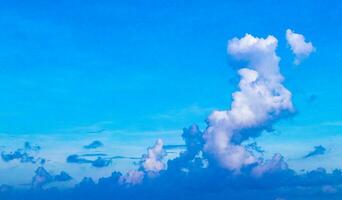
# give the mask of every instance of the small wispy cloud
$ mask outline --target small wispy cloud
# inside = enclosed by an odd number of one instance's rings
[[[318,155],[322,155],[326,153],[326,148],[321,145],[317,146],[315,146],[313,150],[308,153],[308,154],[302,157],[305,159],[311,157],[317,156]]]
[[[112,160],[113,159],[109,158],[98,157],[94,160],[92,160],[84,158],[83,157],[76,154],[75,154],[68,156],[66,161],[68,162],[66,163],[83,164],[91,164],[91,166],[98,168],[106,167],[111,164]]]
[[[101,141],[97,140],[94,141],[87,145],[83,146],[83,148],[88,149],[95,149],[103,146],[103,143]]]

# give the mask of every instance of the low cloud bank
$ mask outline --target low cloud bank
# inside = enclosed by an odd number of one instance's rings
[[[125,174],[118,172],[113,172],[111,176],[100,178],[97,183],[90,178],[86,177],[73,188],[63,189],[52,188],[42,189],[44,185],[60,179],[52,175],[42,168],[38,169],[32,183],[33,187],[29,190],[18,190],[5,185],[1,186],[0,199],[49,199],[53,200],[58,199],[68,200],[75,199],[141,199],[158,200],[163,199],[167,200],[182,199],[206,200],[246,199],[300,199],[304,200],[311,199],[315,200],[326,199],[342,199],[342,170],[336,170],[329,172],[322,168],[302,173],[298,173],[288,167],[283,157],[277,153],[270,159],[266,159],[263,165],[252,164],[242,167],[238,174],[233,170],[224,169],[215,161],[205,155],[202,150],[203,144],[200,136],[204,134],[195,124],[183,130],[183,138],[187,145],[186,149],[180,156],[165,163],[168,167],[160,163],[161,142],[157,141],[155,145],[149,148],[148,152],[140,164],[139,169]],[[65,181],[69,177],[61,172],[59,176]],[[147,172],[152,169],[152,174]],[[148,167],[144,168],[148,162]]]

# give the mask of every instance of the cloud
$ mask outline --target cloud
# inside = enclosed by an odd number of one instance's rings
[[[54,177],[54,180],[57,181],[68,181],[72,179],[72,178],[69,174],[64,171],[62,171],[62,172]]]
[[[16,150],[16,151],[8,153],[3,152],[1,153],[1,157],[3,161],[8,162],[14,160],[18,160],[22,163],[36,163],[36,161],[34,157],[27,154],[27,153],[20,150]]]
[[[295,57],[294,63],[297,65],[305,58],[309,56],[311,53],[315,51],[315,49],[311,42],[307,42],[305,41],[305,37],[301,34],[296,33],[291,30],[292,29],[287,29],[286,34],[286,39]]]
[[[142,171],[132,170],[128,172],[126,173],[128,174],[126,174],[122,176],[121,176],[119,181],[121,184],[134,185],[140,184],[143,180],[144,176],[144,172]]]
[[[163,148],[164,142],[160,139],[159,139],[155,142],[154,146],[148,148],[147,150],[147,154],[142,155],[141,161],[140,162],[140,166],[138,170],[133,170],[120,177],[120,183],[123,184],[128,184],[133,185],[141,183],[145,175],[152,176],[157,176],[161,170],[162,170],[166,169],[166,165],[163,161],[167,154],[165,150]]]
[[[149,176],[144,169],[129,171],[125,176],[118,172],[114,172],[108,177],[101,177],[97,183],[92,179],[86,176],[79,184],[72,188],[60,189],[44,189],[44,186],[54,181],[68,179],[60,179],[56,176],[52,175],[43,168],[38,168],[33,182],[35,186],[42,189],[38,192],[34,192],[30,190],[19,190],[13,189],[0,191],[0,197],[5,196],[9,199],[87,199],[147,199],[152,200],[163,199],[167,200],[182,199],[207,200],[213,199],[217,200],[232,199],[239,199],[243,200],[256,199],[304,199],[320,200],[327,199],[340,199],[342,196],[342,173],[339,169],[329,172],[322,168],[302,173],[298,173],[290,169],[281,155],[277,154],[270,159],[266,160],[259,165],[252,164],[241,169],[241,173],[237,174],[230,170],[227,170],[215,164],[216,160],[208,159],[205,154],[201,155],[203,144],[200,139],[203,132],[196,125],[192,125],[188,128],[184,128],[182,136],[186,144],[186,150],[178,157],[167,162],[168,167],[159,171],[157,176]],[[157,141],[155,145],[147,149],[153,149],[153,154],[159,154],[161,143]],[[210,163],[204,166],[205,161]],[[60,176],[65,177],[61,171]]]
[[[192,158],[200,153],[199,152],[203,149],[204,141],[203,137],[203,133],[200,129],[196,124],[194,124],[187,128],[184,128],[183,130],[182,137],[185,142],[186,148],[187,149],[183,154],[182,152],[182,156],[185,156],[191,158]]]
[[[168,162],[168,168],[161,170],[159,176],[146,176],[143,171],[129,171],[127,177],[118,172],[113,172],[111,176],[107,177],[101,177],[97,184],[93,179],[86,177],[78,184],[73,188],[69,188],[61,190],[44,190],[37,193],[30,191],[15,190],[14,192],[9,192],[3,191],[0,195],[12,194],[11,199],[108,199],[147,199],[152,200],[163,199],[167,200],[182,199],[208,200],[238,199],[244,200],[255,199],[304,199],[320,200],[327,199],[340,199],[342,196],[342,173],[339,169],[329,173],[324,169],[320,168],[316,170],[305,172],[300,174],[288,168],[282,156],[276,154],[273,158],[264,162],[264,165],[254,168],[249,167],[245,168],[238,174],[214,164],[216,160],[210,160],[211,163],[206,167],[195,160],[204,160],[204,157],[196,157],[196,159],[183,160],[179,160],[179,157]],[[45,185],[53,180],[52,175],[45,170],[41,169],[37,173]],[[183,162],[188,164],[177,164],[175,160]]]
[[[69,155],[67,158],[67,162],[70,163],[76,163],[80,164],[87,163],[92,163],[92,161],[87,159],[81,158],[79,155],[75,154],[71,154],[73,155]]]
[[[326,150],[326,148],[321,145],[317,146],[315,146],[313,150],[308,153],[307,155],[303,156],[304,159],[307,158],[319,155],[321,155],[325,154]]]
[[[111,157],[106,154],[100,153],[94,153],[92,154],[84,154],[80,155],[74,154],[68,156],[66,160],[67,163],[78,164],[89,164],[94,167],[99,168],[101,168],[109,166],[112,162],[113,159],[128,159],[135,160],[140,159],[142,158],[135,157],[117,156],[113,156]],[[87,159],[90,157],[96,157],[96,159]]]
[[[333,199],[342,199],[342,173],[340,169],[329,172],[322,168],[311,171],[298,173],[290,169],[283,156],[276,154],[270,158],[255,155],[255,152],[262,152],[256,143],[246,144],[249,138],[258,137],[262,131],[268,131],[272,129],[272,124],[288,115],[294,111],[291,98],[291,94],[282,84],[283,78],[279,71],[279,58],[275,53],[277,46],[277,39],[272,36],[265,38],[257,38],[248,34],[241,39],[235,38],[228,42],[228,52],[235,58],[247,61],[247,67],[238,71],[241,78],[238,91],[233,94],[232,104],[229,109],[221,111],[215,111],[208,117],[206,129],[202,130],[195,124],[183,129],[182,137],[186,146],[179,156],[164,163],[164,159],[166,155],[163,141],[159,139],[147,151],[141,158],[138,169],[130,171],[123,175],[119,172],[114,172],[108,177],[101,177],[97,184],[92,178],[86,177],[74,187],[61,190],[55,189],[43,189],[36,193],[31,190],[18,190],[14,192],[0,191],[0,197],[7,195],[7,199],[129,199],[170,200],[179,199],[208,200],[239,199],[243,200],[258,199],[310,199],[314,200]],[[67,175],[61,172],[60,176],[53,176],[43,168],[38,168],[31,184],[41,187],[52,181],[69,179]],[[67,160],[76,163],[92,163],[95,161],[86,159],[78,155],[70,155]]]
[[[114,156],[110,158],[113,159],[126,159],[135,160],[139,160],[142,158],[140,157],[136,157],[122,156]]]
[[[259,146],[258,145],[256,142],[253,142],[248,144],[247,143],[246,148],[259,153],[264,153],[265,151]]]
[[[38,157],[36,157],[36,155],[41,149],[41,147],[37,145],[33,145],[28,142],[25,142],[24,144],[24,148],[20,148],[16,150],[13,152],[6,153],[5,151],[1,152],[1,157],[3,161],[8,162],[15,160],[17,160],[22,163],[30,163],[34,164],[38,162],[41,164],[43,164],[47,161],[45,159]],[[31,155],[32,152],[35,155]]]
[[[90,164],[94,167],[99,168],[106,167],[110,165],[112,161],[112,159],[110,158],[97,157],[97,159],[93,160],[86,159],[81,156],[80,156],[76,154],[71,154],[73,155],[69,155],[66,160],[67,162],[67,163],[84,164]]]
[[[31,144],[30,142],[25,142],[24,144],[24,148],[25,150],[40,151],[41,149],[41,147],[40,146],[35,144]]]
[[[83,154],[80,156],[85,157],[93,157],[96,156],[94,157],[103,156],[107,156],[107,154],[103,153],[89,153],[87,154]]]
[[[32,188],[41,188],[45,185],[49,183],[56,182],[64,181],[68,181],[72,179],[72,178],[70,175],[63,171],[59,174],[57,175],[53,175],[48,172],[44,167],[40,167],[35,170],[35,175],[32,179],[32,180],[31,184]]]
[[[103,167],[105,167],[111,164],[112,160],[111,159],[107,159],[99,157],[97,159],[92,162],[92,166],[100,168]]]
[[[233,93],[233,99],[229,110],[215,111],[207,118],[208,126],[204,134],[205,141],[204,150],[220,163],[222,167],[232,170],[239,171],[243,166],[258,162],[258,159],[248,149],[241,145],[241,142],[251,137],[257,137],[263,130],[267,130],[276,121],[280,119],[286,114],[294,111],[291,98],[292,98],[291,92],[286,89],[282,84],[283,78],[279,71],[279,58],[276,54],[277,43],[277,39],[271,35],[266,38],[257,38],[247,33],[242,39],[234,38],[228,42],[228,53],[238,60],[247,61],[248,68],[243,68],[238,71],[241,78],[239,85],[239,91]]]
[[[266,173],[273,173],[276,171],[283,171],[288,169],[288,165],[284,160],[283,156],[282,156],[279,154],[275,154],[272,159],[268,160],[260,165],[256,166],[252,171],[252,174],[258,177],[262,176],[263,175]]]
[[[141,165],[144,171],[148,172],[157,173],[162,170],[166,168],[166,166],[163,160],[166,156],[166,153],[164,149],[163,148],[163,141],[160,139],[158,139],[152,147],[148,148],[148,153],[144,155],[143,156]]]
[[[103,146],[103,143],[100,141],[97,140],[93,141],[93,142],[89,144],[84,146],[85,149],[95,149]]]
[[[35,175],[32,179],[31,185],[35,188],[39,188],[46,184],[51,182],[53,181],[53,177],[45,168],[41,167],[40,167],[35,170]]]

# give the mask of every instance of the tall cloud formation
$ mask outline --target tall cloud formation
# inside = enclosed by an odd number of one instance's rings
[[[294,64],[299,65],[302,60],[303,59],[309,56],[315,49],[311,42],[307,42],[305,41],[305,37],[301,34],[296,33],[291,30],[292,29],[287,29],[286,33],[286,37],[288,44],[289,44],[292,51],[295,56]]]
[[[163,148],[164,142],[160,139],[159,139],[155,142],[154,146],[148,148],[147,150],[147,154],[143,155],[141,160],[139,169],[137,170],[130,171],[125,175],[120,178],[120,182],[123,184],[131,184],[133,185],[141,183],[145,175],[152,176],[152,177],[158,175],[158,173],[166,168],[166,165],[163,160],[166,156],[166,152]]]
[[[214,111],[208,118],[208,127],[204,134],[205,142],[204,150],[218,160],[222,167],[232,170],[239,171],[243,166],[258,162],[257,158],[240,143],[251,137],[255,137],[259,135],[261,131],[266,130],[276,121],[281,118],[284,114],[293,112],[294,109],[292,104],[291,93],[282,84],[283,78],[279,71],[279,58],[276,54],[277,43],[277,39],[271,35],[266,38],[258,38],[247,33],[242,39],[234,38],[228,42],[228,53],[237,59],[247,61],[247,67],[239,70],[238,72],[241,77],[239,85],[240,90],[232,94],[233,99],[230,110],[218,111]]]
[[[166,168],[166,166],[163,160],[165,158],[166,154],[165,150],[163,148],[163,141],[160,139],[158,139],[153,147],[148,148],[148,153],[143,156],[142,167],[146,172],[158,173],[160,171]]]
[[[271,129],[273,123],[294,111],[291,99],[291,94],[282,84],[283,78],[279,71],[279,58],[275,53],[277,46],[277,39],[271,35],[266,38],[257,38],[248,34],[241,39],[235,38],[228,42],[228,52],[235,58],[247,61],[247,67],[239,70],[241,78],[238,91],[234,93],[231,108],[224,111],[215,111],[209,116],[207,129],[201,130],[196,124],[183,129],[182,137],[185,144],[185,149],[179,156],[164,163],[165,154],[163,140],[157,140],[155,144],[147,149],[147,153],[142,156],[138,169],[123,175],[119,172],[113,172],[111,176],[100,178],[98,184],[90,178],[86,177],[73,188],[68,188],[64,190],[52,189],[41,190],[37,192],[30,190],[22,191],[18,190],[14,192],[6,186],[0,187],[5,189],[0,194],[0,199],[74,199],[126,199],[171,200],[178,199],[183,200],[190,199],[194,200],[255,199],[292,199],[305,200],[342,199],[342,173],[340,169],[329,172],[321,168],[312,171],[299,173],[289,168],[283,156],[276,154],[270,159],[255,156],[252,150],[262,152],[255,142],[249,146],[242,143],[248,139],[256,137],[263,131]],[[53,180],[43,169],[36,172],[40,179]]]

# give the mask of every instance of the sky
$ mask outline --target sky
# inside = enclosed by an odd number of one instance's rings
[[[153,1],[84,1],[74,0],[46,1],[0,1],[0,149],[2,157],[0,161],[0,183],[21,188],[30,188],[39,166],[52,173],[67,172],[73,179],[65,182],[51,181],[49,187],[68,188],[78,184],[85,177],[91,177],[96,182],[102,177],[109,177],[114,170],[122,173],[135,172],[136,177],[148,171],[168,170],[167,160],[177,159],[186,152],[191,152],[183,129],[197,123],[204,140],[201,151],[209,161],[233,171],[250,163],[256,157],[248,155],[249,149],[243,145],[252,144],[265,159],[281,154],[291,170],[299,172],[323,168],[329,172],[341,168],[342,114],[341,74],[342,50],[341,2],[313,0],[293,1],[270,0],[248,1],[169,1],[163,0]],[[243,67],[254,70],[260,74],[260,87],[278,93],[285,99],[287,90],[292,94],[293,109],[286,105],[266,107],[264,114],[262,100],[248,98],[247,104],[260,108],[254,121],[245,121],[239,125],[233,114],[228,114],[225,123],[238,125],[222,125],[220,116],[213,111],[228,110],[239,113],[243,107],[234,107],[234,102],[241,102],[231,94],[238,90],[249,97],[254,97],[252,92],[245,92],[239,83],[244,78],[240,71]],[[241,42],[247,33],[261,42],[271,34],[277,41],[267,53],[258,51],[259,45],[249,52],[230,45],[235,38]],[[243,164],[231,165],[231,149],[240,149],[251,159],[240,160]],[[291,33],[302,35],[303,41],[290,39]],[[17,157],[7,160],[5,156],[17,151]],[[149,156],[159,162],[151,169]],[[235,140],[238,134],[246,135],[247,139]],[[163,156],[158,146],[164,146],[167,155]],[[273,63],[274,55],[279,57],[279,65]],[[262,70],[264,62],[269,66],[263,75]],[[274,81],[272,77],[281,75],[283,80]],[[238,132],[253,127],[252,133]],[[122,175],[123,182],[128,183],[130,179]],[[72,155],[77,155],[79,159],[72,161]],[[283,112],[291,112],[290,116],[283,116]],[[98,157],[105,160],[93,162]],[[271,71],[279,68],[279,73]],[[159,163],[161,157],[165,163]]]

